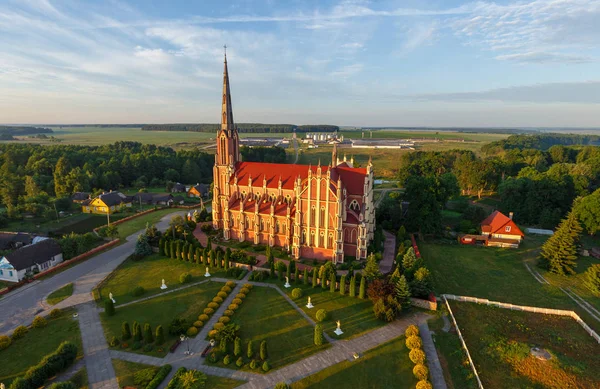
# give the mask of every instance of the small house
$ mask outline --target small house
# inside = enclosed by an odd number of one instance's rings
[[[86,192],[75,192],[71,197],[71,198],[73,202],[81,204],[82,203],[90,198],[90,194]]]
[[[172,205],[173,201],[173,195],[171,194],[155,194],[153,197],[152,204],[157,205],[168,205],[168,206]]]
[[[87,213],[104,214],[117,212],[123,207],[131,207],[133,198],[116,191],[112,192],[102,194],[91,200],[84,201],[82,204],[82,212]]]
[[[184,197],[180,195],[176,195],[178,196],[173,196],[172,200],[173,204],[179,205],[183,205],[185,201]]]
[[[4,251],[7,250],[13,250],[28,245],[32,243],[33,238],[30,234],[19,232],[0,232],[0,250]]]
[[[171,192],[176,193],[185,193],[187,189],[185,185],[180,183],[175,183],[172,188],[171,191]]]
[[[144,204],[148,205],[152,204],[154,197],[155,196],[151,193],[140,192],[133,194],[133,203],[136,204]]]
[[[207,197],[209,194],[209,185],[207,184],[201,184],[197,183],[197,184],[191,187],[188,192],[188,197],[198,198],[203,197]]]
[[[14,282],[19,282],[28,274],[35,274],[55,266],[63,261],[62,249],[58,243],[52,239],[47,238],[39,240],[35,243],[25,246],[5,255],[0,257],[0,280]]]
[[[508,247],[517,248],[524,237],[523,233],[512,219],[514,213],[510,212],[508,217],[500,212],[499,211],[495,211],[481,222],[481,235],[485,237],[487,246],[500,247]]]

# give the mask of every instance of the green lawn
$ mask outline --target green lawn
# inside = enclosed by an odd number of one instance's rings
[[[164,291],[160,289],[162,279],[164,279],[168,288],[177,288],[183,286],[179,281],[180,275],[185,272],[191,273],[193,277],[192,282],[197,282],[205,279],[204,275],[206,267],[202,265],[165,257],[158,254],[154,254],[139,261],[125,260],[94,292],[96,299],[99,303],[111,293],[118,304],[121,304],[147,297]],[[136,297],[132,295],[132,290],[138,286],[142,286],[145,290],[144,294]],[[217,269],[210,269],[211,276],[225,276],[223,269],[217,273]]]
[[[88,385],[88,380],[87,369],[84,367],[78,371],[68,380],[73,383],[77,389],[88,389],[89,383]]]
[[[126,361],[114,359],[113,358],[112,362],[115,372],[118,384],[120,388],[129,387],[139,387],[134,380],[134,374],[142,370],[148,369],[149,376],[154,376],[159,369],[159,367]]]
[[[205,388],[216,389],[232,389],[237,387],[245,383],[245,381],[241,381],[233,379],[215,376],[211,375],[207,375],[207,379],[206,383]]]
[[[515,311],[470,303],[462,303],[451,301],[450,304],[483,384],[486,389],[505,388],[571,388],[590,389],[600,387],[600,345],[574,320],[568,317]],[[553,356],[549,361],[540,360],[530,355],[530,348],[535,346],[545,349]]]
[[[3,382],[7,388],[16,377],[23,375],[28,368],[40,362],[43,357],[55,351],[63,341],[69,341],[75,343],[79,348],[78,354],[80,358],[83,354],[80,332],[77,320],[72,318],[73,309],[63,310],[59,317],[52,319],[48,318],[47,327],[34,329],[30,328],[29,332],[22,338],[14,341],[9,347],[0,352],[0,382]]]
[[[55,305],[67,298],[71,296],[73,293],[73,287],[74,287],[73,283],[70,283],[56,290],[50,294],[47,298],[47,303],[51,305]]]
[[[373,304],[369,299],[362,300],[355,297],[343,296],[337,291],[333,293],[328,290],[323,290],[320,286],[313,288],[309,285],[297,284],[292,283],[292,287],[287,289],[283,287],[283,283],[278,282],[279,286],[283,290],[292,298],[291,293],[294,288],[298,287],[303,290],[303,296],[298,299],[294,299],[298,306],[314,320],[316,321],[316,312],[320,309],[325,309],[328,314],[328,318],[322,323],[326,333],[336,339],[349,339],[357,336],[386,324],[385,322],[376,319],[373,313]],[[341,320],[341,327],[344,332],[340,337],[332,332],[337,328],[336,321]],[[306,308],[307,300],[309,295],[314,308],[310,309]]]
[[[157,297],[121,308],[117,308],[115,316],[108,316],[104,313],[100,313],[105,335],[109,342],[113,335],[120,339],[121,335],[121,326],[124,321],[128,321],[130,328],[135,320],[143,327],[145,323],[149,323],[154,331],[158,325],[162,325],[165,333],[165,343],[159,346],[155,345],[149,355],[162,357],[167,353],[169,348],[177,337],[168,333],[169,325],[174,318],[183,318],[191,325],[197,318],[223,285],[217,282],[209,282]],[[129,351],[136,352],[143,352],[142,349],[136,350],[130,350],[133,340],[128,340]]]
[[[106,226],[108,220],[107,219],[106,215],[90,214],[82,214],[75,222],[66,224],[60,228],[54,230],[53,232],[59,234],[69,234],[73,232],[77,233],[81,233],[92,232],[96,228]],[[116,221],[131,215],[131,214],[122,213],[119,213],[111,215],[111,222]]]
[[[252,340],[258,357],[260,341],[267,340],[268,350],[268,358],[273,370],[304,358],[329,346],[329,343],[319,347],[314,345],[314,327],[299,313],[274,289],[267,287],[254,287],[232,317],[232,322],[239,324],[241,327],[239,335],[242,341],[242,347],[245,352],[248,340]],[[249,362],[244,351],[244,369],[249,370]],[[218,365],[223,366],[221,354]],[[228,368],[237,368],[233,362]]]
[[[119,233],[119,237],[123,239],[141,230],[146,228],[146,224],[154,224],[158,222],[165,216],[172,213],[180,211],[181,213],[182,209],[172,208],[165,208],[167,209],[162,209],[140,216],[117,225]]]
[[[412,373],[413,365],[408,356],[409,352],[405,345],[405,337],[399,337],[368,351],[357,360],[351,361],[344,361],[332,366],[292,384],[292,389],[343,388],[348,387],[366,389],[395,388],[400,389],[413,389],[418,381]]]

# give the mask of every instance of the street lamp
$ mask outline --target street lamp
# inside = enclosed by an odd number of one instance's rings
[[[192,354],[189,349],[189,338],[182,334],[181,336],[180,334],[180,339],[182,343],[185,341],[186,341],[187,351],[184,352],[184,354],[188,355],[192,355]]]

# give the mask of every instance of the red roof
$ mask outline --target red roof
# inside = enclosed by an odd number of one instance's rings
[[[498,211],[494,211],[494,212],[481,222],[481,227],[482,233],[489,234],[499,234],[520,236],[524,237],[523,233],[514,222],[514,221],[505,215]],[[510,226],[510,231],[506,232],[506,226]]]
[[[318,166],[314,166],[293,164],[284,164],[253,162],[239,162],[236,167],[236,172],[239,186],[247,186],[249,177],[252,177],[252,186],[258,187],[262,187],[264,179],[266,178],[268,188],[277,188],[280,177],[282,182],[282,189],[292,190],[294,186],[294,181],[299,175],[302,180],[308,178],[308,171],[310,167],[312,174],[317,174]],[[339,175],[349,194],[363,195],[364,179],[367,173],[366,168],[352,168],[341,165],[331,169],[331,180],[335,183]],[[321,171],[323,175],[327,174],[329,166],[321,166]],[[231,177],[230,183],[233,184],[235,177]]]

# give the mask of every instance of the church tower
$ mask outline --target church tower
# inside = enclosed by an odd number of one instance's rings
[[[228,227],[223,223],[229,219],[225,214],[228,213],[227,205],[230,194],[228,185],[231,175],[235,172],[236,164],[240,161],[239,142],[239,138],[237,129],[234,124],[230,90],[226,53],[225,52],[224,65],[222,102],[221,125],[216,137],[217,147],[215,157],[215,162],[213,175],[214,179],[213,198],[213,224],[214,228],[223,228],[228,231]]]

